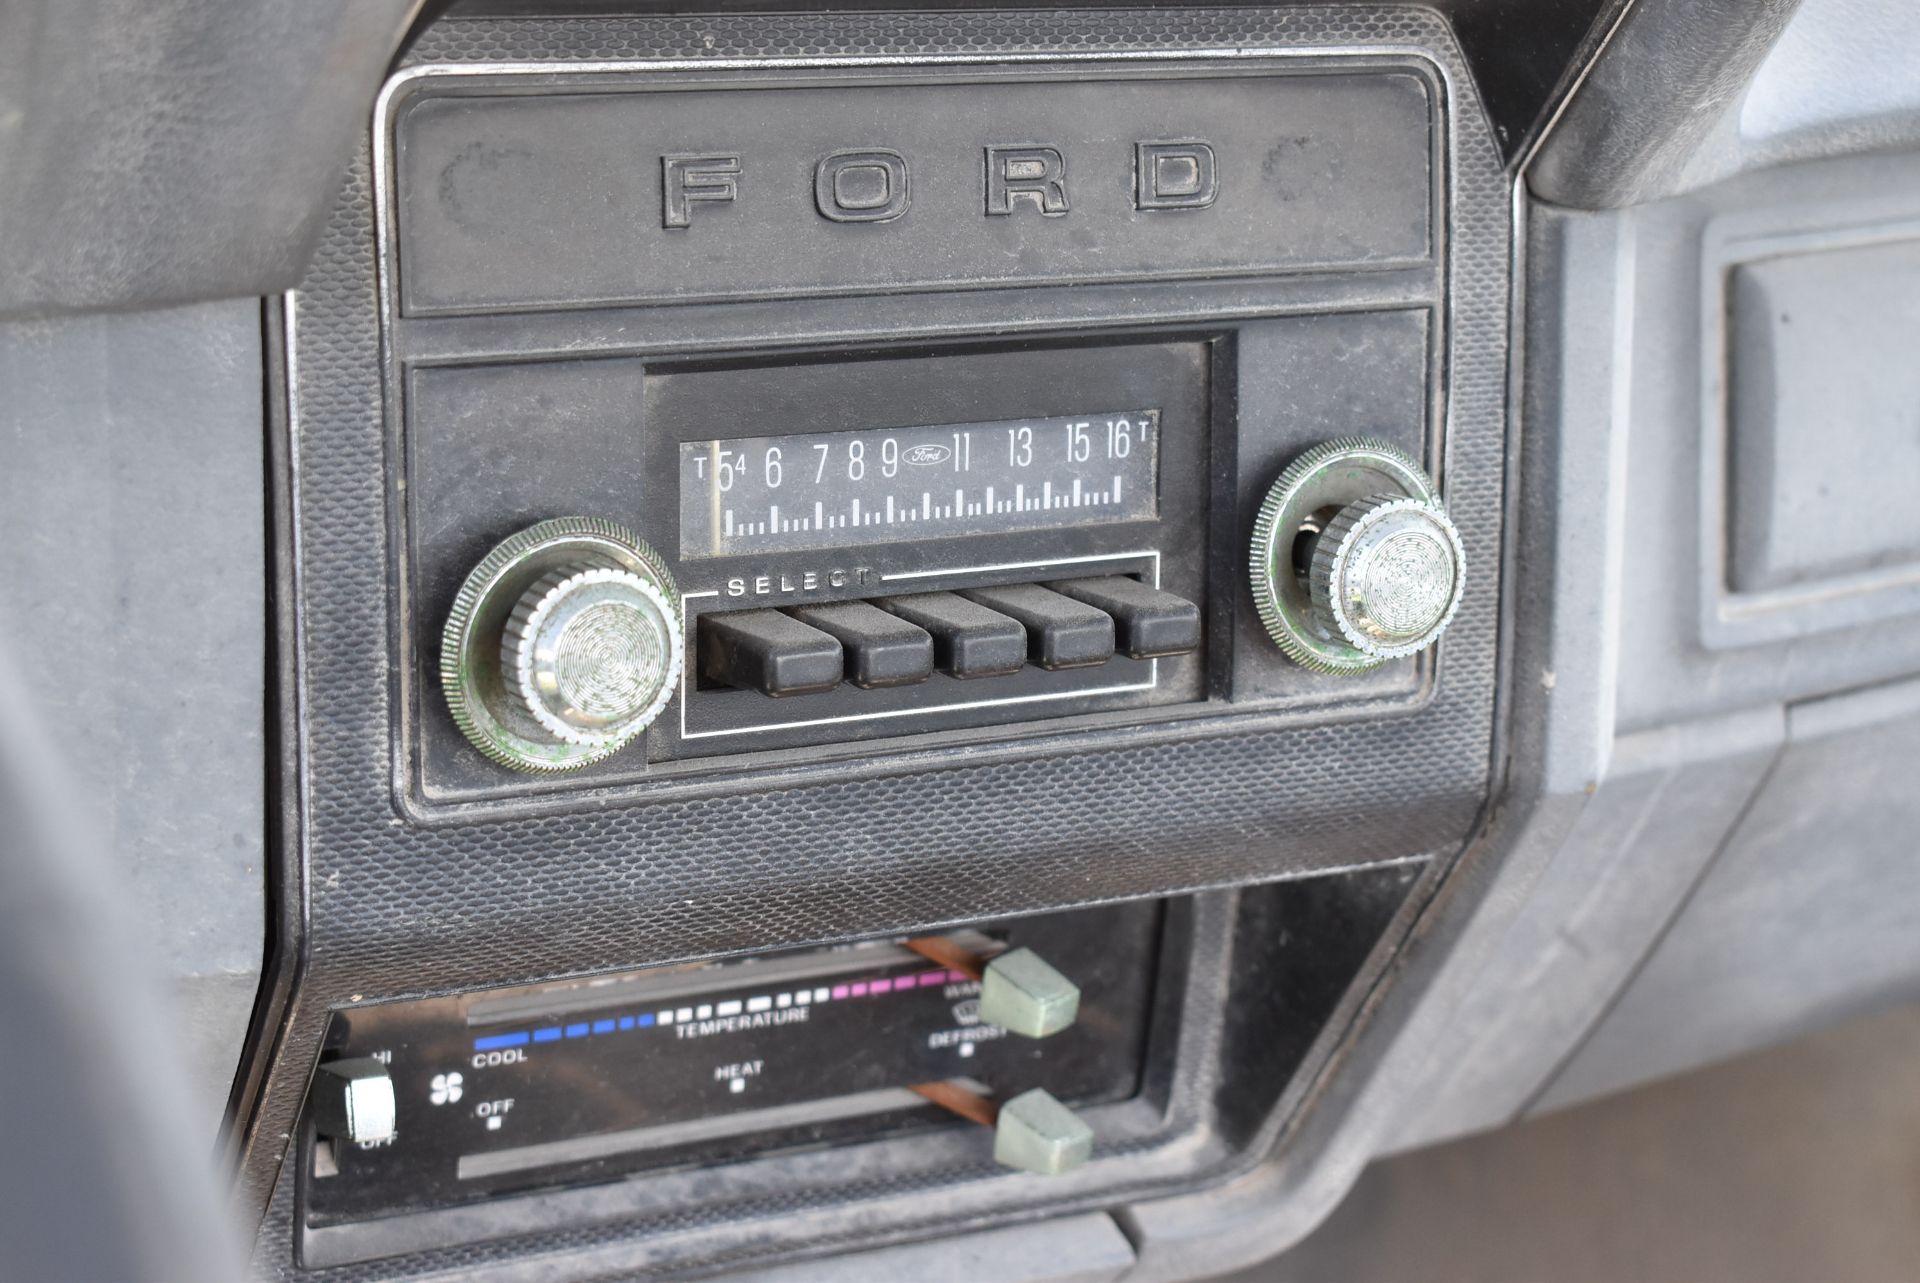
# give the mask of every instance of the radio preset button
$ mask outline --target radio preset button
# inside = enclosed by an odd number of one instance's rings
[[[836,638],[845,652],[846,680],[865,690],[917,684],[930,676],[934,667],[934,641],[926,629],[861,600],[793,608],[791,616]]]
[[[1100,609],[1035,584],[1019,584],[970,590],[962,593],[967,599],[1017,620],[1027,631],[1027,656],[1031,663],[1048,670],[1099,665],[1112,657],[1115,649],[1115,625],[1112,617]]]
[[[1137,660],[1190,654],[1200,646],[1202,631],[1198,605],[1127,576],[1110,576],[1049,583],[1048,588],[1099,609],[1113,617],[1117,650]]]
[[[935,668],[949,676],[962,679],[1007,675],[1022,670],[1027,658],[1027,633],[1021,622],[953,593],[937,592],[885,598],[875,605],[926,631],[932,637]]]
[[[777,610],[765,609],[703,615],[698,622],[699,669],[706,678],[778,698],[829,691],[841,682],[844,669],[842,644],[833,636]]]

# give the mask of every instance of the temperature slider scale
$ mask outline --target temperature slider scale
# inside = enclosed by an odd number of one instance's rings
[[[305,1202],[310,1226],[454,1205],[512,1189],[586,1181],[655,1167],[723,1163],[790,1146],[855,1139],[953,1122],[953,1114],[993,1125],[1006,1110],[998,1145],[982,1134],[982,1159],[1016,1134],[1037,1145],[1066,1122],[1046,1109],[1129,1099],[1138,1089],[1161,915],[1152,903],[1022,920],[986,935],[974,931],[930,940],[881,942],[492,994],[378,1006],[337,1013],[329,1038],[329,1061],[384,1064],[395,1100],[392,1135],[372,1142],[316,1137]],[[1044,1037],[1020,1036],[982,1018],[982,985],[1022,984],[1037,958],[1027,939],[1079,990],[1078,1019]]]

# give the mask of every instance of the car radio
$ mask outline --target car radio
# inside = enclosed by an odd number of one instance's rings
[[[611,755],[664,692],[672,706],[646,735],[648,756],[661,760],[1026,720],[1049,714],[1146,707],[1201,698],[1208,469],[1158,464],[1208,458],[1214,343],[1156,340],[869,354],[781,363],[588,362],[421,371],[411,385],[412,493],[425,598],[455,601],[445,625],[423,616],[422,649],[438,643],[442,681],[467,739],[498,762],[529,770],[584,765]],[[472,511],[471,494],[517,490],[529,512],[585,510],[625,530],[632,572],[663,596],[633,606],[639,632],[619,635],[621,678],[542,670],[546,683],[580,682],[546,728],[522,714],[536,659],[497,659],[506,629],[520,629],[538,601],[603,558],[550,524],[528,547],[494,556],[482,545],[502,534],[499,514]],[[536,621],[553,639],[516,632],[525,648],[560,645],[559,667],[614,637],[557,600]],[[558,408],[566,446],[526,469],[528,423]],[[605,717],[584,709],[594,680],[630,690]],[[579,581],[559,592],[604,597],[618,587]]]
[[[1425,663],[1374,669],[1429,648],[1461,600],[1467,556],[1432,480],[1442,456],[1432,402],[1434,257],[1446,219],[1433,147],[1433,88],[1418,63],[1385,59],[1365,67],[1194,64],[1168,80],[1124,68],[1020,73],[983,99],[963,85],[872,71],[851,72],[831,99],[779,74],[739,75],[725,92],[696,77],[597,75],[533,86],[508,74],[422,74],[390,89],[378,179],[399,458],[403,780],[416,806],[687,777],[772,754],[973,743],[998,734],[1420,695]],[[1000,338],[1025,285],[1073,277],[1086,292],[1112,272],[1163,282],[1129,289],[1162,313],[1154,324],[1122,294],[1090,294],[1079,322]],[[775,278],[804,293],[829,269],[874,291],[864,303],[815,303],[811,333],[771,343],[754,313]],[[1225,281],[1277,273],[1307,292],[1223,320]],[[909,156],[864,122],[892,108],[913,114],[921,145]],[[1345,170],[1343,153],[1388,139],[1400,166]],[[807,113],[790,138],[744,128],[776,105]],[[1168,303],[1204,302],[1205,323],[1168,323]],[[1338,271],[1364,294],[1325,311]],[[741,298],[743,254],[755,255],[757,305]],[[1277,141],[1257,122],[1278,111],[1297,132]],[[1048,140],[1014,137],[1043,118]],[[948,115],[948,99],[993,107]]]

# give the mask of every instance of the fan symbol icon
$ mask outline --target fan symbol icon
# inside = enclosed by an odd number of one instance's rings
[[[430,1099],[432,1104],[439,1105],[458,1102],[464,1093],[462,1073],[452,1072],[434,1075],[430,1083]]]

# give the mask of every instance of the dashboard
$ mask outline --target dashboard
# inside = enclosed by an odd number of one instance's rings
[[[1255,896],[1203,890],[1336,868],[1372,927],[1314,1003],[1336,1002],[1488,800],[1501,532],[1508,223],[1494,146],[1461,105],[1460,65],[1435,24],[1422,51],[1287,14],[1223,57],[1215,17],[1166,15],[1169,28],[1126,57],[1075,41],[1006,62],[919,42],[914,19],[808,20],[826,51],[771,69],[750,56],[757,25],[723,22],[740,53],[677,63],[679,23],[638,18],[576,34],[531,20],[448,27],[490,54],[453,63],[426,32],[380,96],[372,133],[305,284],[284,303],[289,534],[305,800],[309,959],[260,1108],[296,1127],[270,1215],[306,1271],[472,1250],[512,1229],[552,1235],[621,1216],[694,1216],[718,1230],[795,1198],[829,1220],[863,1216],[862,1187],[1003,1211],[1227,1175],[1251,1160],[1252,1118],[1231,1128],[1201,1102],[1235,1067],[1205,1034]],[[998,970],[1031,960],[1078,1008],[1067,1028],[1008,1038]],[[1032,45],[1034,20],[967,18],[972,40]],[[1029,1126],[1024,1180],[981,1179]],[[478,982],[458,1007],[385,998]],[[1073,909],[1091,886],[1133,910]],[[601,976],[623,959],[667,966]]]
[[[71,425],[71,451],[6,448],[13,547],[39,547],[86,486],[112,497],[113,521],[77,543],[135,589],[32,613],[23,709],[75,730],[135,917],[171,994],[178,1122],[204,1152],[255,1279],[929,1277],[956,1250],[1013,1279],[1202,1279],[1280,1253],[1321,1219],[1373,1157],[1504,1123],[1784,1036],[1920,977],[1898,855],[1920,651],[1899,350],[1916,325],[1902,289],[1920,213],[1920,168],[1827,122],[1764,133],[1726,103],[1797,56],[1786,5],[1697,32],[1655,4],[1329,6],[656,12],[645,6],[369,2],[286,35],[331,72],[301,71],[240,24],[186,44],[238,51],[232,103],[268,102],[251,77],[310,89],[299,124],[264,105],[238,141],[142,181],[191,234],[115,283],[49,257],[1,294],[0,376],[22,390],[10,425]],[[9,583],[23,601],[62,601],[49,558],[21,556]],[[188,181],[195,164],[246,170],[255,198]],[[1794,851],[1837,833],[1832,877],[1812,878]],[[106,414],[73,394],[92,378],[117,398]],[[1834,515],[1840,487],[1881,516]]]

